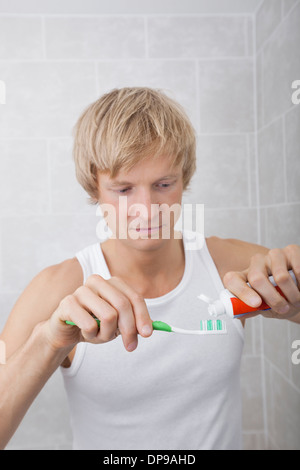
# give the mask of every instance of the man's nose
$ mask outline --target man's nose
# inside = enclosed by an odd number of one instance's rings
[[[139,209],[139,218],[150,224],[153,221],[158,221],[159,215],[159,207],[160,203],[156,195],[149,189],[145,189],[143,188],[138,191],[137,196],[134,202],[135,209]]]

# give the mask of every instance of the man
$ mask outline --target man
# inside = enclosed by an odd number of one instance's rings
[[[195,134],[189,121],[180,106],[161,92],[145,88],[124,88],[106,94],[86,109],[77,123],[74,144],[74,155],[77,178],[94,203],[99,203],[104,210],[111,235],[106,241],[89,246],[77,253],[75,257],[45,269],[32,280],[15,304],[0,338],[7,346],[7,363],[0,368],[0,444],[5,447],[32,402],[53,372],[61,365],[70,407],[75,449],[241,449],[241,423],[239,369],[243,343],[243,321],[226,319],[228,335],[200,337],[176,337],[152,330],[152,320],[165,320],[179,326],[197,327],[199,320],[208,318],[207,307],[196,298],[200,292],[216,298],[224,285],[247,304],[258,307],[264,299],[271,308],[263,315],[300,322],[300,247],[296,245],[274,250],[236,240],[223,240],[217,237],[202,239],[197,249],[189,249],[187,233],[174,230],[180,212],[169,208],[180,208],[182,197],[195,171]],[[286,297],[280,296],[267,278],[271,273]],[[288,272],[294,270],[299,285],[294,284]]]

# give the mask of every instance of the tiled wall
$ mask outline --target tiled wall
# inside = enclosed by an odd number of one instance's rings
[[[300,243],[300,106],[292,103],[292,83],[300,78],[300,2],[296,0],[287,0],[281,1],[265,0],[256,14],[256,37],[257,107],[257,136],[261,242],[270,247],[282,247],[292,243]],[[263,335],[262,352],[265,383],[265,424],[268,438],[267,446],[272,449],[300,449],[300,365],[294,365],[291,360],[293,340],[300,339],[300,326],[289,322],[263,320]]]
[[[287,16],[293,2],[285,1],[284,10],[267,12],[267,5],[257,14],[258,53],[256,62],[255,37],[255,17],[248,15],[170,15],[0,16],[0,78],[7,84],[7,103],[0,108],[0,328],[4,322],[15,300],[33,276],[44,267],[73,256],[76,251],[97,240],[95,209],[86,205],[86,195],[76,182],[71,158],[72,128],[83,107],[113,87],[132,86],[149,86],[163,89],[183,105],[191,118],[198,135],[198,169],[191,188],[183,202],[205,202],[205,228],[207,237],[212,234],[274,245],[299,241],[299,221],[294,221],[299,205],[299,191],[292,161],[298,157],[296,110],[287,111],[283,92],[279,111],[272,103],[272,92],[264,80],[274,53],[271,47],[288,21],[293,21],[294,13]],[[270,444],[279,447],[285,443],[273,432],[281,433],[286,415],[280,407],[281,394],[294,400],[286,412],[293,417],[293,404],[300,393],[295,371],[288,362],[286,370],[272,356],[262,334],[271,339],[276,324],[267,325],[259,318],[251,321],[246,329],[246,340],[242,371],[244,448],[263,448]],[[50,380],[32,406],[10,444],[10,448],[69,448],[71,440],[66,403],[59,371]],[[286,323],[281,330],[285,347],[298,332]],[[281,159],[285,155],[285,164],[267,162],[273,153],[270,142]],[[294,183],[282,191],[284,167],[287,175],[291,172]],[[268,387],[277,376],[277,389],[273,391],[271,409]],[[285,154],[280,153],[275,137],[285,145]],[[276,406],[280,409],[279,417],[270,414]],[[274,126],[274,139],[268,137]],[[274,181],[273,172],[279,180],[279,185]],[[277,131],[280,119],[282,134]]]

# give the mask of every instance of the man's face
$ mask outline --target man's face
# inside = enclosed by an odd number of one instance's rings
[[[99,203],[107,223],[115,238],[126,240],[130,243],[140,243],[142,239],[144,248],[147,239],[148,245],[162,239],[169,239],[174,230],[174,226],[180,215],[183,189],[182,172],[181,167],[171,168],[171,159],[163,156],[155,160],[151,158],[144,159],[127,172],[121,170],[116,177],[112,179],[107,172],[99,172],[97,176],[99,195],[100,193]]]

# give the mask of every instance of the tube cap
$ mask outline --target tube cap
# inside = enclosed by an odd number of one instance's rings
[[[220,300],[217,300],[208,306],[208,311],[211,316],[217,317],[221,315],[224,315],[226,312],[225,308],[223,304]]]

